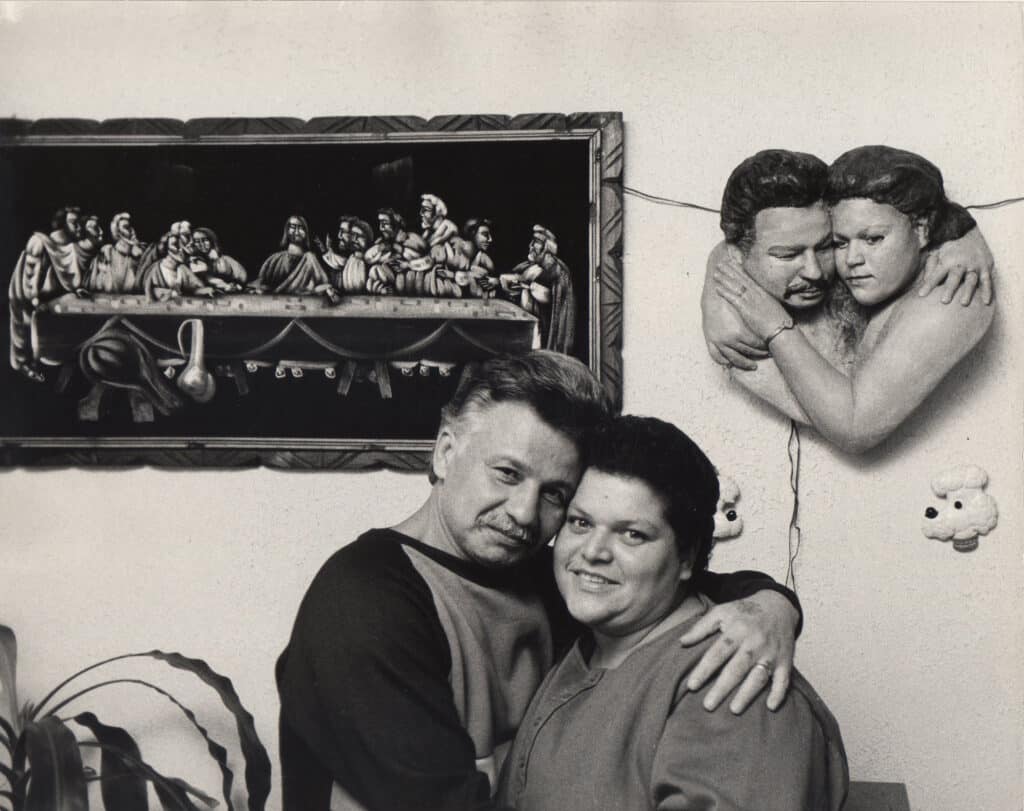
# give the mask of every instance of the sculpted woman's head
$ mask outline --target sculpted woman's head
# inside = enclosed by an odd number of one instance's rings
[[[826,202],[830,205],[838,273],[859,303],[870,306],[883,303],[902,293],[915,279],[920,271],[922,254],[948,209],[941,172],[933,164],[916,154],[885,146],[863,146],[844,153],[829,168]]]
[[[653,418],[626,416],[616,418],[597,432],[588,445],[586,470],[567,512],[566,522],[555,542],[555,576],[572,615],[601,635],[625,636],[655,625],[678,605],[681,584],[706,567],[711,545],[718,492],[717,473],[709,460],[690,438],[673,425]]]

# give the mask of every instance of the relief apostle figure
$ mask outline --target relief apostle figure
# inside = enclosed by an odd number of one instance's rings
[[[340,300],[340,295],[332,284],[316,255],[310,248],[310,231],[306,218],[292,214],[286,221],[280,244],[281,250],[272,254],[263,262],[255,281],[249,284],[252,292],[284,295],[307,294],[323,294],[331,303]]]
[[[192,240],[193,254],[190,258],[190,269],[208,284],[221,292],[240,292],[248,279],[248,273],[242,264],[231,256],[223,254],[218,237],[212,229],[203,227],[195,229]]]
[[[110,235],[114,242],[103,246],[91,264],[87,285],[89,291],[109,293],[131,292],[137,289],[137,269],[144,247],[139,243],[129,212],[121,212],[113,216],[110,225]]]
[[[527,260],[517,265],[510,273],[500,275],[499,281],[505,294],[520,304],[525,310],[537,316],[540,322],[540,347],[567,354],[572,352],[575,341],[576,300],[571,275],[567,265],[557,256],[558,247],[555,235],[542,225],[535,225],[529,246]]]
[[[91,232],[87,231],[79,207],[70,206],[57,210],[52,220],[50,233],[34,232],[16,262],[9,285],[10,333],[10,365],[33,381],[42,382],[44,376],[32,347],[32,315],[41,304],[71,292],[88,297],[85,284],[88,273],[88,263],[98,250],[102,232],[96,235],[97,220]]]
[[[947,372],[977,344],[992,322],[991,256],[970,214],[946,199],[940,171],[918,155],[889,147],[873,146],[851,150],[829,167],[813,155],[769,149],[743,161],[731,175],[722,200],[722,228],[727,241],[712,252],[702,303],[705,336],[713,359],[731,367],[732,378],[798,422],[811,425],[828,440],[847,452],[860,453],[880,443],[926,398]],[[959,289],[960,306],[949,304]]]

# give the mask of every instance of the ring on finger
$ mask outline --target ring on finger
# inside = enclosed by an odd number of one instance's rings
[[[764,670],[765,674],[768,678],[770,680],[772,676],[773,668],[773,664],[770,662],[757,662],[754,666],[754,668],[760,668]]]

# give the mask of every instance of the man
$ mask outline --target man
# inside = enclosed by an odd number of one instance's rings
[[[464,226],[460,247],[469,266],[467,270],[458,271],[455,275],[455,282],[463,288],[465,297],[472,297],[490,299],[498,285],[494,263],[488,252],[493,244],[492,221],[485,218],[471,218]]]
[[[430,268],[429,247],[421,236],[406,230],[404,220],[398,212],[390,208],[381,208],[377,214],[379,236],[365,254],[365,259],[369,268],[367,286],[369,293],[388,295],[395,293],[402,294],[407,292],[407,275],[411,263],[426,270]],[[422,276],[421,272],[413,271],[414,276]]]
[[[249,286],[257,292],[284,295],[322,294],[334,304],[341,299],[339,293],[333,286],[315,254],[310,249],[309,227],[305,219],[298,215],[291,215],[286,222],[280,244],[281,250],[270,255],[260,268],[257,279]]]
[[[534,225],[527,260],[516,266],[511,273],[500,276],[503,290],[512,297],[518,297],[520,305],[540,319],[541,347],[568,354],[574,348],[576,307],[574,289],[570,272],[565,263],[557,257],[558,245],[554,234],[542,225]]]
[[[128,212],[120,212],[113,217],[110,224],[110,233],[115,242],[103,246],[91,265],[87,286],[90,291],[109,293],[119,293],[133,291],[137,286],[136,272],[143,248],[139,243]]]
[[[165,301],[185,295],[214,296],[214,289],[192,271],[189,264],[192,253],[192,235],[189,223],[183,221],[173,223],[169,232],[163,236],[157,245],[155,254],[157,258],[156,264],[150,264],[140,282],[147,301]]]
[[[222,293],[233,293],[242,291],[248,279],[248,273],[242,264],[234,258],[223,253],[216,233],[211,228],[197,227],[192,235],[192,255],[189,261],[190,269],[210,286]]]
[[[866,319],[844,285],[836,282],[831,223],[824,199],[829,167],[814,155],[778,149],[763,150],[741,162],[730,175],[723,194],[720,223],[725,239],[711,253],[702,299],[703,328],[709,352],[715,361],[729,368],[733,379],[792,419],[810,424],[760,339],[752,334],[729,304],[717,296],[709,279],[720,262],[740,266],[756,283],[786,307],[793,324],[834,368],[847,373],[856,360],[856,350]],[[980,275],[984,294],[990,297],[991,256],[969,213],[955,205],[942,239],[946,246],[929,257],[924,296],[946,277],[944,301],[948,303],[968,268]]]
[[[98,246],[95,233],[86,232],[79,207],[70,206],[57,210],[51,222],[51,231],[48,235],[40,232],[33,233],[16,263],[9,286],[10,334],[10,365],[34,382],[41,382],[45,379],[31,344],[31,325],[33,313],[42,304],[70,292],[83,296],[88,296],[81,260]],[[80,241],[84,244],[76,251],[76,244]]]
[[[330,235],[326,235],[326,245],[319,238],[315,238],[314,242],[321,255],[322,263],[334,271],[341,272],[352,249],[352,226],[357,220],[356,216],[342,215],[338,220],[337,245],[333,244]]]
[[[292,636],[276,668],[281,703],[280,738],[285,811],[328,809],[334,780],[344,789],[342,808],[433,811],[489,808],[494,778],[533,692],[575,631],[555,588],[549,542],[559,528],[582,471],[583,437],[612,412],[601,385],[581,362],[566,355],[542,351],[518,357],[499,357],[467,369],[443,414],[432,458],[430,495],[417,511],[391,529],[370,531],[332,556],[316,576],[299,609]],[[742,681],[731,708],[737,712],[772,678],[770,705],[778,706],[786,690],[792,659],[792,630],[799,613],[764,575],[705,575],[700,587],[719,603],[765,589],[741,602],[717,607],[685,640],[691,644],[720,628],[723,633],[689,680],[694,690],[725,661],[729,663],[706,699],[711,708]]]

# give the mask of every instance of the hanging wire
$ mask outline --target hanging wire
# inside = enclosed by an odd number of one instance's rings
[[[793,495],[793,504],[788,534],[788,564],[785,584],[796,593],[797,587],[794,566],[796,559],[799,554],[801,542],[801,530],[798,523],[799,513],[799,479],[801,450],[799,430],[796,422],[791,419],[791,430],[787,447],[790,464],[790,485]]]
[[[696,204],[650,194],[628,186],[623,186],[624,193],[656,204],[693,209],[711,213],[719,214],[720,210]],[[966,205],[965,209],[976,210],[990,210],[1018,203],[1024,201],[1024,197],[1014,197],[991,203]]]
[[[998,208],[1024,201],[1024,197],[1015,197],[1013,198],[1008,198],[994,203],[970,205],[964,207],[968,209],[979,210],[989,210]]]
[[[627,186],[623,186],[624,193],[658,204],[694,209],[717,214],[721,212],[718,210],[693,203],[684,202],[662,197],[655,196]]]

